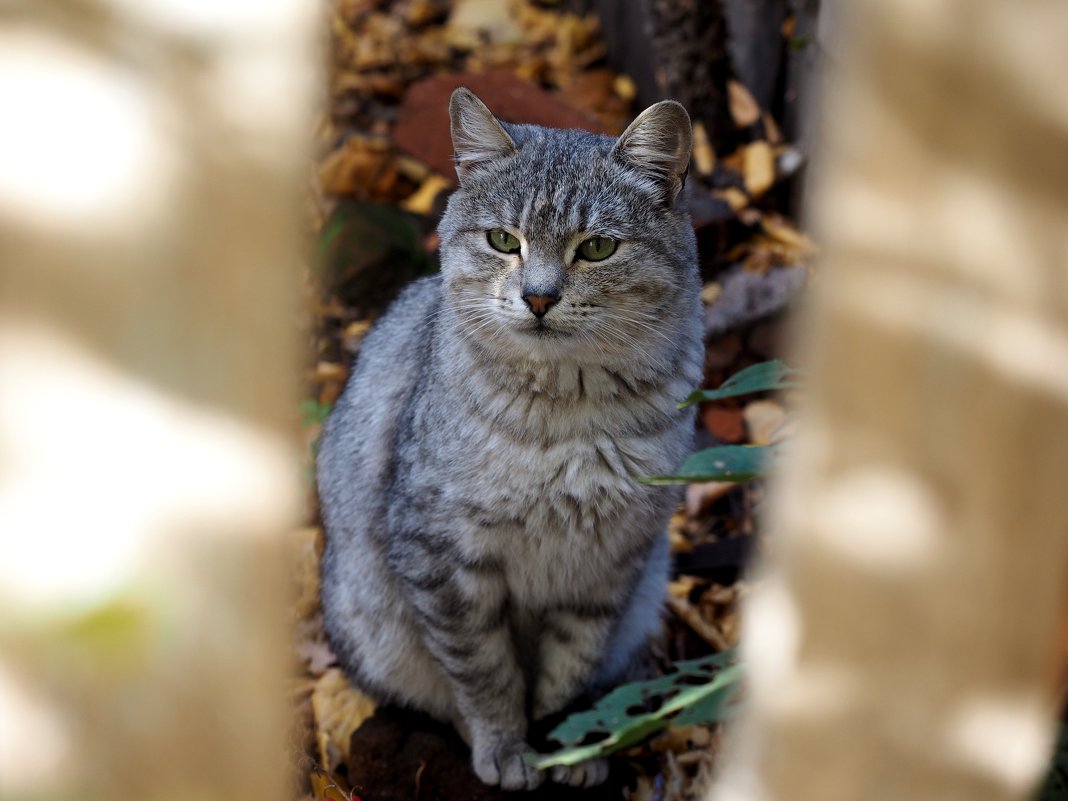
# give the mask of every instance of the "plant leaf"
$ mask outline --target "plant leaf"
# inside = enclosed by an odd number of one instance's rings
[[[677,406],[681,408],[700,402],[718,400],[753,393],[799,387],[800,385],[796,378],[802,371],[789,367],[779,359],[753,365],[728,378],[717,390],[696,390]]]
[[[332,408],[332,404],[324,404],[313,398],[307,398],[300,403],[299,408],[302,425],[305,427],[309,427],[318,423],[322,423],[326,420],[330,413]]]
[[[373,306],[391,297],[404,285],[418,277],[431,274],[437,270],[436,259],[423,248],[417,218],[391,206],[347,198],[339,201],[322,227],[317,243],[319,279],[324,287],[337,295],[341,301],[356,308]]]
[[[736,662],[738,653],[733,649],[704,658],[676,663],[674,673],[651,680],[622,685],[597,702],[592,709],[571,715],[548,735],[566,746],[550,754],[532,756],[527,760],[537,768],[574,764],[626,748],[673,724],[687,725],[720,721],[733,716],[742,668]],[[581,745],[589,736],[605,735],[593,744]]]
[[[681,484],[712,481],[744,482],[763,475],[770,459],[778,451],[778,446],[723,445],[702,450],[689,455],[675,475],[640,477],[639,481],[650,485]]]

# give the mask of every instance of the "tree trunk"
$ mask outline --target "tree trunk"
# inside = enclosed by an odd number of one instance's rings
[[[314,11],[294,0],[232,5],[37,0],[20,15],[0,17],[0,94],[5,98],[0,153],[0,534],[0,795],[6,799],[282,799],[285,795],[285,582],[278,536],[296,517],[298,459],[290,433],[297,359],[293,338],[301,247],[301,190],[315,82]]]
[[[715,153],[725,154],[733,150],[739,142],[738,132],[730,114],[727,98],[727,82],[732,75],[727,46],[727,28],[720,0],[640,0],[626,3],[598,0],[597,5],[609,57],[616,69],[631,75],[638,89],[638,106],[643,108],[661,99],[674,98],[686,106],[694,120],[703,124]]]
[[[805,315],[800,361],[810,367],[799,437],[783,466],[770,519],[775,555],[748,609],[747,651],[752,674],[751,703],[712,798],[718,801],[854,801],[867,798],[1007,801],[1026,798],[1045,769],[1056,707],[1058,616],[1068,591],[1068,510],[1063,491],[1068,465],[1068,287],[1064,221],[1068,216],[1068,97],[1062,89],[1068,70],[1068,7],[1061,0],[975,1],[963,19],[943,4],[865,0],[851,4],[841,33],[843,67],[831,76],[817,208],[825,257]]]

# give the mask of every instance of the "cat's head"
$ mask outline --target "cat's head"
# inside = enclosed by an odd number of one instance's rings
[[[641,114],[618,139],[576,130],[557,130],[499,122],[474,94],[462,87],[454,92],[450,105],[452,135],[460,187],[451,198],[439,229],[447,301],[461,319],[462,333],[492,347],[528,349],[534,355],[556,357],[579,353],[618,355],[664,335],[673,318],[688,314],[697,290],[696,252],[692,227],[680,197],[690,156],[691,132],[687,111],[673,100],[656,103]]]

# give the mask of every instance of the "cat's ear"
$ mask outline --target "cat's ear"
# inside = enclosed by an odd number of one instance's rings
[[[482,164],[512,155],[516,152],[516,144],[478,97],[464,86],[453,91],[450,102],[451,135],[453,144],[458,178],[462,186],[470,170]]]
[[[692,138],[690,119],[684,107],[676,101],[666,100],[652,105],[640,114],[621,135],[613,148],[612,155],[633,169],[656,181],[663,190],[665,201],[672,203],[684,185],[690,157]]]

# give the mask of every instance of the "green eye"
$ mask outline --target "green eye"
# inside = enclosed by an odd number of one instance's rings
[[[518,238],[512,234],[502,229],[494,229],[487,232],[487,238],[489,243],[494,249],[504,253],[517,253],[520,249],[520,242]]]
[[[615,251],[618,244],[616,240],[609,237],[595,236],[581,242],[578,248],[578,253],[581,258],[590,261],[601,261],[612,255]]]

